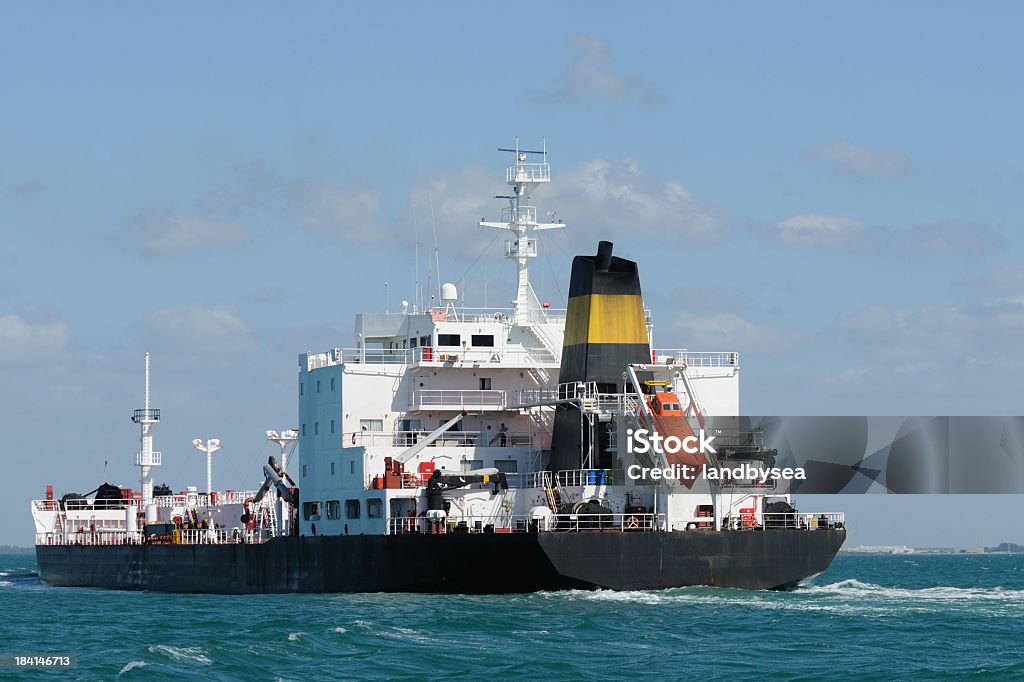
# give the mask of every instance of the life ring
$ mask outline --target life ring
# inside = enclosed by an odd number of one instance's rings
[[[639,529],[639,521],[636,516],[630,516],[627,520],[627,527],[630,529]]]

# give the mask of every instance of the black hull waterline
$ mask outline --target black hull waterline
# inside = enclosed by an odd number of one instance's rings
[[[519,593],[546,590],[583,589],[641,590],[700,585],[753,589],[786,589],[826,569],[845,540],[845,529],[770,529],[759,531],[714,531],[611,533],[605,532],[287,537],[276,538],[262,544],[153,545],[37,545],[39,578],[51,585],[187,593],[243,594],[247,593],[408,592],[481,593]]]

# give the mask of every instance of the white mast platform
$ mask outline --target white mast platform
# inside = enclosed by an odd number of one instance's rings
[[[514,190],[513,195],[499,195],[494,198],[508,199],[509,205],[502,209],[501,221],[480,220],[479,226],[509,230],[515,237],[505,241],[505,257],[516,262],[518,273],[517,295],[513,302],[515,306],[515,324],[530,326],[546,321],[546,316],[529,281],[528,268],[529,261],[538,255],[537,240],[530,236],[533,231],[563,228],[566,224],[561,221],[546,223],[537,222],[537,207],[528,204],[531,194],[538,185],[550,183],[550,167],[547,161],[545,141],[541,150],[521,149],[517,137],[514,148],[499,148],[499,151],[515,153],[515,163],[507,167],[507,182]],[[540,155],[541,162],[527,162],[531,155]]]

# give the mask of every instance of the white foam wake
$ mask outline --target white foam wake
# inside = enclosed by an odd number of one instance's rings
[[[152,645],[147,648],[152,653],[162,654],[176,661],[190,661],[200,663],[205,665],[209,665],[213,662],[205,655],[205,650],[199,647],[175,647],[167,645]]]
[[[122,668],[118,674],[120,676],[133,669],[143,667],[147,664],[143,661],[131,661]]]

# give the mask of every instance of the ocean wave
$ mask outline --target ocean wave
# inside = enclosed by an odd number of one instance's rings
[[[162,654],[178,662],[190,661],[200,663],[204,665],[209,665],[213,663],[205,654],[205,650],[199,647],[175,647],[168,645],[152,645],[147,648],[152,653]]]
[[[145,661],[131,661],[122,668],[118,674],[120,676],[133,669],[143,667],[147,665]]]
[[[339,626],[332,629],[332,631],[336,633],[343,634],[347,632],[347,629],[343,627]]]
[[[300,637],[303,633],[299,632],[292,632],[294,633],[289,633],[288,638],[287,636],[288,641],[298,641]]]
[[[0,580],[0,587],[6,587],[15,585],[14,581]]]
[[[948,586],[938,586],[923,588],[908,588],[888,587],[859,581],[855,579],[849,579],[820,586],[814,585],[801,586],[793,594],[836,594],[846,596],[869,596],[873,598],[907,600],[940,600],[944,601],[965,600],[975,601],[980,600],[1024,602],[1024,590],[1006,589],[1000,586],[988,588],[971,588]]]

